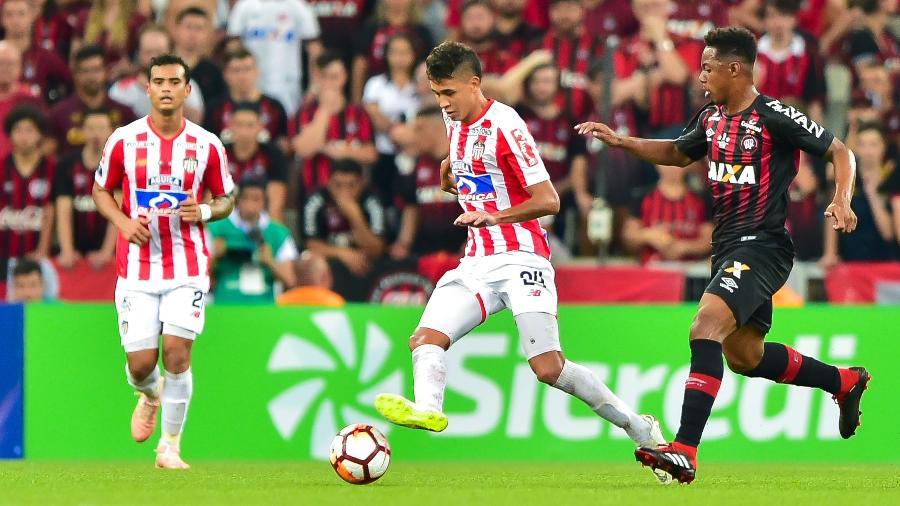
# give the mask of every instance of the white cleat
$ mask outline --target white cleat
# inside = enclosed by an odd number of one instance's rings
[[[655,448],[660,445],[666,445],[667,443],[662,433],[660,425],[654,416],[645,414],[640,416],[649,423],[650,427],[647,439],[642,441],[637,442],[637,447]],[[649,468],[660,485],[670,485],[673,481],[673,477],[661,469],[657,469]]]
[[[156,450],[157,454],[155,467],[161,469],[188,469],[191,467],[181,459],[179,449],[170,445],[161,445]]]

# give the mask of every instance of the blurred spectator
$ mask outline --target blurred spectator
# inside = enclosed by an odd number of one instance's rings
[[[401,211],[401,221],[396,241],[388,248],[391,259],[400,260],[412,255],[419,256],[442,251],[458,254],[466,240],[467,230],[452,223],[462,212],[456,196],[442,191],[440,181],[440,164],[449,155],[449,146],[446,140],[446,130],[441,109],[434,105],[421,110],[415,119],[414,128],[417,134],[410,152],[402,157],[403,162],[397,178],[396,200],[395,204]]]
[[[518,61],[508,48],[498,43],[495,27],[495,15],[488,0],[467,0],[463,5],[461,11],[459,41],[471,47],[477,54],[481,63],[483,77],[488,76],[498,77],[506,72]]]
[[[267,181],[266,190],[267,210],[270,217],[279,222],[283,222],[287,193],[287,171],[288,163],[281,151],[269,142],[261,143],[259,139],[264,129],[264,125],[257,105],[248,103],[237,103],[230,115],[228,129],[230,133],[230,141],[225,146],[230,170],[235,181],[240,181],[249,174],[255,178]]]
[[[553,64],[547,64],[534,70],[525,82],[525,103],[517,109],[534,139],[561,202],[560,212],[554,217],[552,231],[572,252],[578,248],[576,235],[594,202],[588,186],[588,163],[585,138],[577,134],[572,127],[577,122],[555,102],[558,95],[560,72]]]
[[[22,80],[30,85],[34,94],[42,98],[46,103],[51,104],[66,96],[72,88],[72,76],[64,60],[54,52],[33,43],[32,28],[38,14],[28,0],[5,0],[0,8],[0,17],[6,42],[17,48],[21,55]]]
[[[152,4],[153,10],[156,14],[156,21],[161,24],[171,33],[175,32],[179,14],[189,7],[198,7],[210,15],[214,29],[224,28],[227,22],[230,6],[236,0],[150,0]]]
[[[23,259],[16,262],[15,266],[12,270],[12,287],[8,294],[8,302],[15,303],[42,302],[45,301],[44,287],[41,264],[36,261],[27,259]]]
[[[639,113],[638,125],[646,125],[640,135],[658,138],[676,138],[692,113],[690,104],[688,80],[698,69],[703,45],[687,39],[676,39],[668,32],[667,25],[671,4],[670,0],[633,0],[634,13],[640,24],[639,33],[623,42],[614,54],[616,78],[612,95],[614,107],[626,102],[634,103]]]
[[[900,260],[900,249],[897,238],[898,229],[894,220],[900,216],[900,201],[897,197],[900,192],[900,179],[895,174],[896,164],[886,158],[886,142],[878,124],[871,123],[860,126],[856,142],[852,148],[857,157],[857,180],[850,205],[858,217],[857,229],[851,235],[839,234],[832,228],[832,220],[826,220],[824,255],[820,262],[823,267],[828,268],[841,261],[877,261]]]
[[[643,196],[635,200],[631,213],[623,228],[623,240],[627,248],[639,253],[641,263],[662,260],[699,260],[709,256],[713,227],[709,208],[703,199],[688,188],[685,181],[686,168],[672,166],[656,166],[660,176],[658,184]]]
[[[585,11],[584,25],[588,31],[604,41],[613,36],[613,41],[617,43],[623,39],[636,33],[638,29],[638,23],[632,11],[631,0],[582,0]]]
[[[333,278],[328,262],[320,255],[304,250],[294,264],[295,276],[297,281],[295,287],[278,296],[277,305],[291,305],[341,307],[345,305],[345,299],[332,290]]]
[[[189,7],[177,14],[176,27],[173,36],[175,53],[179,55],[188,65],[191,69],[191,78],[199,85],[199,89],[193,90],[201,93],[204,103],[211,103],[226,92],[227,88],[220,69],[206,57],[211,47],[211,41],[213,34],[212,20],[209,13],[198,7]]]
[[[822,206],[819,189],[821,185],[808,155],[801,153],[798,172],[789,188],[788,216],[786,226],[790,233],[795,245],[795,255],[798,260],[807,261],[816,260],[822,256]]]
[[[138,47],[136,57],[135,73],[117,80],[110,88],[108,94],[111,99],[129,107],[136,117],[142,117],[150,114],[150,101],[147,91],[148,83],[148,68],[152,58],[172,52],[172,39],[161,25],[149,24],[144,26],[138,39]],[[192,77],[190,81],[192,89],[185,102],[185,116],[191,121],[199,123],[203,117],[204,107],[204,99],[196,80]]]
[[[421,22],[417,0],[378,0],[374,18],[365,25],[357,40],[357,48],[352,68],[351,99],[355,102],[361,101],[365,82],[371,76],[386,72],[386,43],[390,37],[399,33],[407,33],[415,43],[417,59],[423,58],[433,46],[430,33]]]
[[[4,122],[11,109],[17,105],[28,104],[40,107],[41,101],[28,86],[21,82],[21,57],[19,49],[7,41],[0,41],[0,126]],[[9,140],[2,128],[0,128],[0,157],[4,157],[11,151],[11,145]]]
[[[742,2],[732,0],[678,0],[671,3],[674,8],[671,12],[667,23],[667,27],[670,33],[678,37],[702,41],[705,35],[715,27],[722,27],[730,25],[729,7],[733,4]],[[758,5],[759,0],[749,0],[754,6]]]
[[[854,89],[851,96],[851,107],[848,113],[849,128],[847,138],[848,145],[854,144],[858,122],[880,122],[885,129],[888,142],[891,147],[889,151],[895,151],[900,145],[900,107],[897,107],[900,88],[892,84],[892,77],[885,66],[875,61],[860,63],[858,68],[859,86]],[[896,73],[893,80],[897,81]]]
[[[325,49],[340,54],[349,68],[356,50],[356,42],[353,35],[360,33],[374,6],[376,0],[308,0],[307,2],[316,14],[321,30],[321,41]]]
[[[279,100],[263,93],[258,86],[259,70],[255,57],[243,47],[235,51],[226,53],[224,61],[224,75],[228,89],[216,102],[207,106],[204,124],[205,128],[221,136],[226,142],[230,140],[232,134],[227,128],[236,103],[252,103],[258,110],[264,126],[259,139],[263,143],[270,142],[283,148],[287,148],[287,114]]]
[[[64,61],[69,57],[71,44],[73,37],[73,25],[68,22],[66,13],[58,4],[57,0],[33,0],[33,5],[38,13],[33,23],[33,43],[38,46],[57,53]],[[89,9],[89,3],[85,6]]]
[[[306,103],[289,124],[289,134],[294,152],[303,159],[301,178],[302,191],[307,195],[325,185],[335,160],[348,159],[367,165],[374,163],[378,155],[374,145],[373,128],[370,118],[361,106],[347,103],[344,92],[348,77],[347,70],[338,54],[326,53],[318,58],[317,63],[319,75],[317,84]]]
[[[446,24],[448,9],[446,0],[418,0],[422,16],[422,22],[429,30],[431,40],[436,43],[447,39],[448,30]]]
[[[395,126],[406,121],[406,114],[417,107],[417,95],[413,77],[417,62],[414,42],[408,35],[399,34],[392,37],[386,44],[387,72],[371,77],[366,84],[363,97],[363,103],[375,129],[375,145],[379,155],[378,160],[373,168],[371,180],[375,189],[386,206],[391,204],[397,170],[395,159],[397,149],[391,138],[391,132]]]
[[[53,203],[53,184],[56,164],[54,160],[44,156],[41,151],[41,144],[47,128],[47,119],[39,109],[27,105],[14,108],[6,117],[3,127],[12,144],[12,152],[1,161],[0,168],[0,235],[0,265],[13,258],[30,257],[37,259],[49,256],[51,246],[54,214]]]
[[[213,294],[216,303],[274,303],[276,295],[276,282],[286,289],[294,286],[295,278],[293,263],[299,255],[288,228],[272,220],[265,211],[266,203],[265,181],[250,174],[241,179],[234,212],[226,219],[211,223],[208,227],[214,239],[214,263],[212,272],[215,283]]]
[[[329,176],[327,186],[313,193],[306,201],[303,213],[303,225],[307,248],[311,251],[327,258],[334,276],[334,290],[350,301],[362,301],[366,299],[370,287],[373,264],[383,255],[385,226],[384,210],[378,198],[368,190],[360,165],[347,159],[335,163]]]
[[[584,9],[579,0],[551,0],[550,17],[551,28],[541,40],[539,47],[551,52],[555,63],[560,70],[560,83],[563,93],[563,101],[562,106],[566,114],[578,121],[584,120],[592,109],[587,89],[587,73],[593,62],[601,59],[605,50],[604,42],[588,31],[584,25]]]
[[[75,78],[75,93],[54,105],[49,112],[49,116],[53,131],[52,147],[51,151],[63,155],[80,148],[84,145],[84,138],[79,126],[82,121],[83,113],[88,109],[104,108],[110,111],[112,122],[116,127],[128,124],[136,119],[133,112],[129,107],[110,98],[106,89],[107,75],[104,65],[103,51],[99,46],[88,45],[80,48],[73,57],[73,74]]]
[[[89,11],[80,45],[95,45],[102,48],[109,78],[114,80],[131,72],[131,57],[137,49],[138,37],[141,27],[149,20],[138,11],[134,0],[94,0]]]
[[[301,48],[307,52],[309,62],[314,62],[323,53],[323,47],[319,39],[321,31],[314,12],[304,0],[239,0],[232,9],[228,24],[228,34],[240,36],[244,44],[256,57],[260,70],[259,88],[266,94],[278,99],[290,116],[299,109],[303,95],[301,89],[302,75]],[[343,33],[344,37],[352,37],[352,33]]]
[[[114,130],[109,111],[103,108],[85,111],[80,127],[86,141],[83,148],[60,159],[56,172],[54,185],[55,191],[56,227],[60,252],[56,262],[64,269],[72,268],[81,258],[86,258],[94,269],[100,269],[113,260],[116,246],[116,228],[98,213],[92,197],[94,174],[101,159],[106,141]]]
[[[415,123],[416,117],[419,111],[432,106],[437,106],[437,100],[431,88],[426,69],[425,63],[421,62],[416,66],[413,77],[415,87],[416,99],[414,102],[414,106],[405,112],[406,122],[395,124],[391,131],[391,139],[397,146],[399,151],[405,151],[413,148],[419,134],[416,130]]]
[[[888,68],[889,72],[900,72],[900,38],[891,30],[890,25],[891,18],[896,15],[897,7],[897,0],[850,0],[850,7],[862,9],[863,19],[861,25],[856,27],[846,35],[841,49],[842,53],[849,63],[856,66],[867,61],[874,60],[882,63]]]
[[[815,121],[822,122],[824,117],[823,108],[825,97],[825,81],[822,64],[814,40],[803,35],[797,31],[797,14],[799,7],[799,0],[768,0],[766,4],[764,22],[766,33],[759,39],[755,81],[760,92],[786,102],[793,102]]]
[[[496,36],[499,46],[505,48],[509,53],[511,58],[516,61],[524,57],[534,41],[543,35],[545,31],[525,21],[525,13],[528,0],[491,0],[491,4],[496,12]]]

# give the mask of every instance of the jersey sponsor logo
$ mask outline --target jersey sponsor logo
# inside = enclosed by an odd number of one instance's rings
[[[719,286],[725,289],[730,293],[734,293],[734,290],[739,288],[738,284],[734,279],[729,277],[724,277],[726,278],[722,278],[722,281]]]
[[[249,27],[243,33],[244,38],[248,40],[259,40],[269,42],[276,42],[293,43],[297,38],[297,33],[293,30],[283,30],[278,27],[259,26]]]
[[[41,178],[32,180],[28,185],[28,190],[31,196],[36,199],[42,199],[49,195],[50,187],[49,182],[45,179]]]
[[[713,181],[742,185],[753,185],[757,184],[757,180],[754,166],[750,165],[731,164],[719,162],[714,162],[710,161],[709,164],[708,178]]]
[[[724,132],[718,136],[717,141],[719,149],[720,149],[724,150],[731,141],[731,138]]]
[[[814,121],[810,119],[803,113],[797,110],[792,106],[786,106],[776,99],[766,104],[768,106],[776,113],[781,113],[812,134],[817,138],[821,138],[821,137],[825,130],[825,128],[819,125]]]
[[[715,134],[715,130],[712,128],[708,128],[705,133],[706,135],[707,141],[711,141]]]
[[[474,127],[469,130],[470,134],[478,136],[489,136],[493,135],[493,130],[489,128],[479,127]]]
[[[154,148],[157,144],[153,141],[127,141],[125,144],[126,148],[145,149]]]
[[[747,135],[741,139],[741,149],[746,153],[751,153],[755,151],[758,147],[759,143],[755,137],[751,135]]]
[[[455,160],[451,162],[451,169],[454,175],[469,175],[473,174],[473,170],[471,165],[467,162],[460,160]]]
[[[168,175],[160,175],[149,178],[149,185],[153,186],[166,185],[176,186],[181,187],[183,182],[182,179],[176,176]]]
[[[741,272],[750,270],[750,266],[746,264],[742,263],[738,261],[733,261],[733,265],[730,267],[724,269],[724,272],[731,274],[737,279],[741,279]]]
[[[520,129],[514,129],[511,133],[527,165],[531,167],[538,165],[538,160],[535,149],[526,137],[524,132]]]
[[[484,175],[476,176],[466,175],[457,178],[458,200],[464,202],[485,202],[497,200],[497,193],[495,189],[490,175]]]
[[[751,131],[758,134],[762,132],[762,128],[757,125],[757,121],[755,118],[748,121],[742,121],[739,126],[746,128],[749,133]]]
[[[146,190],[135,190],[138,208],[138,213],[142,215],[171,215],[178,214],[181,202],[187,199],[187,193],[176,191]]]
[[[185,149],[186,150],[202,151],[205,147],[205,145],[195,143],[185,142],[176,142],[176,147]]]
[[[43,208],[39,206],[28,206],[23,209],[19,210],[7,207],[0,209],[0,230],[7,230],[15,232],[36,232],[41,230],[43,218]]]

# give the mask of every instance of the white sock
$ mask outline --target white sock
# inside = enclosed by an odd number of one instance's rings
[[[557,381],[553,386],[583,401],[598,415],[624,430],[636,442],[645,441],[649,433],[649,423],[637,414],[611,391],[600,379],[597,375],[585,367],[570,361],[566,360]]]
[[[446,382],[446,375],[445,350],[437,345],[426,344],[416,347],[412,353],[415,401],[421,408],[431,410],[442,411],[442,407]]]
[[[181,435],[192,393],[192,373],[190,367],[182,373],[176,374],[165,372],[165,381],[162,394],[162,435],[159,446],[168,445],[178,448]]]
[[[158,387],[160,377],[160,373],[158,365],[146,378],[138,382],[133,376],[126,362],[126,375],[129,385],[137,391],[142,393],[155,400],[159,396]]]

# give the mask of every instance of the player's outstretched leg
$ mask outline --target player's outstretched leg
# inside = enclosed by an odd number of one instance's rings
[[[531,312],[521,314],[515,317],[525,353],[531,367],[540,381],[577,398],[585,403],[598,415],[624,430],[637,446],[655,446],[666,443],[657,420],[652,415],[639,415],[613,393],[597,374],[585,367],[564,358],[561,349],[558,332],[558,323],[555,316],[547,313]],[[662,484],[669,484],[672,480],[670,476],[664,472],[653,470],[658,482]]]
[[[861,398],[868,385],[870,378],[868,371],[862,367],[838,368],[801,354],[789,346],[778,343],[763,343],[764,333],[758,329],[748,325],[728,337],[723,344],[725,356],[729,366],[734,372],[750,377],[759,377],[780,383],[816,388],[831,393],[840,409],[839,432],[844,439],[852,437],[860,423],[861,412],[860,405]]]
[[[187,469],[191,467],[180,458],[180,441],[189,405],[192,395],[192,373],[190,367],[190,353],[192,342],[189,338],[172,335],[163,335],[164,349],[163,359],[165,370],[164,377],[165,379],[161,397],[162,407],[162,434],[156,450],[157,454],[156,467],[172,469]],[[170,326],[167,331],[174,332]],[[185,329],[183,333],[190,333]]]
[[[128,359],[126,365],[126,375],[128,383],[134,388],[139,398],[131,418],[131,433],[134,440],[139,443],[147,440],[155,431],[157,423],[157,415],[160,405],[160,391],[162,382],[157,364],[158,356],[157,349],[148,349],[128,353]]]

